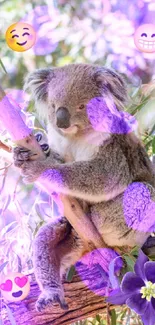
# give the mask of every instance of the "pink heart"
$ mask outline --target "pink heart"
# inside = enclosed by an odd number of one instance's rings
[[[15,283],[21,288],[25,286],[25,285],[28,281],[28,277],[26,276],[22,276],[24,277],[19,278],[21,277],[16,277],[14,280]]]
[[[7,281],[6,279],[6,282],[1,284],[0,286],[1,290],[6,291],[11,291],[12,289],[12,281],[8,279]]]

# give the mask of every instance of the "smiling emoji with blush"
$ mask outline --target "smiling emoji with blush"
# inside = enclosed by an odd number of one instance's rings
[[[18,52],[22,52],[26,51],[32,47],[35,43],[36,39],[36,33],[32,26],[29,24],[21,22],[20,22],[13,24],[7,29],[5,37],[8,45],[11,49]]]
[[[11,273],[11,274],[4,276],[1,285],[0,283],[0,288],[2,296],[8,301],[13,302],[20,301],[26,298],[28,295],[30,291],[30,283],[28,277],[20,273]]]

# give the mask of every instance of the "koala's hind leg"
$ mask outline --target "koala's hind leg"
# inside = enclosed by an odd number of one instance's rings
[[[36,278],[42,292],[41,293],[36,303],[36,310],[41,311],[49,305],[56,302],[60,304],[61,308],[66,309],[68,308],[64,298],[64,292],[63,287],[61,282],[61,278],[64,271],[78,260],[82,256],[84,247],[80,239],[65,217],[63,217],[57,221],[51,222],[40,228],[34,241],[33,250],[34,267]]]

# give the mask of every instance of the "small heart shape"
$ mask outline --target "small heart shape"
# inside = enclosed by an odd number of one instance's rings
[[[21,288],[25,286],[28,281],[28,277],[26,276],[22,276],[24,277],[19,278],[21,277],[16,277],[14,280],[14,281],[16,284],[17,285]]]
[[[8,280],[5,281],[7,282],[0,284],[0,289],[4,291],[11,291],[12,289],[12,281],[8,279]]]

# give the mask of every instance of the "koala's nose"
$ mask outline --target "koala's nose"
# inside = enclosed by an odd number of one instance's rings
[[[59,128],[68,128],[70,125],[70,114],[67,108],[65,107],[59,107],[56,113],[56,123]]]

